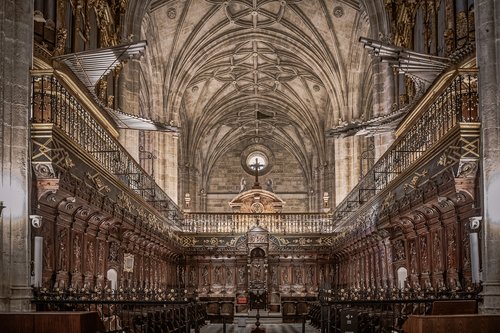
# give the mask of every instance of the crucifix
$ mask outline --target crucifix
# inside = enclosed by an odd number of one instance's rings
[[[259,163],[257,156],[255,159],[255,163],[250,165],[251,168],[255,170],[255,182],[252,188],[255,189],[261,189],[258,178],[259,173],[259,169],[261,169],[265,166],[264,165]]]

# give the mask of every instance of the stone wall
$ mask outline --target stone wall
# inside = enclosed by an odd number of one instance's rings
[[[282,212],[305,212],[309,211],[308,202],[308,190],[310,186],[307,184],[307,180],[299,163],[292,154],[276,144],[266,143],[273,153],[274,157],[270,171],[259,177],[259,182],[263,189],[268,189],[266,183],[270,178],[273,182],[272,189],[279,196],[287,202]],[[212,212],[231,212],[230,208],[228,204],[240,191],[241,187],[241,179],[244,178],[247,184],[246,189],[250,189],[254,183],[255,177],[244,170],[241,155],[247,145],[241,145],[230,150],[216,162],[209,178],[207,197],[207,211]]]

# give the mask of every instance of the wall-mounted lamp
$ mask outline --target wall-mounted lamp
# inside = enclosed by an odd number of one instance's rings
[[[3,201],[0,201],[0,216],[2,215],[3,209],[7,206],[5,206]]]

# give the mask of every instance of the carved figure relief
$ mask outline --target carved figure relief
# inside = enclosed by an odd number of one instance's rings
[[[283,267],[282,270],[282,280],[283,284],[288,284],[289,282],[288,271],[288,267]]]
[[[432,243],[434,253],[433,260],[434,258],[434,263],[435,271],[440,271],[442,268],[442,257],[441,242],[439,232],[435,232],[433,235],[433,245]]]
[[[262,281],[263,279],[263,271],[262,273],[263,268],[261,264],[259,263],[255,263],[252,265],[252,269],[253,273],[252,275],[253,279],[251,280]]]
[[[381,276],[384,281],[386,280],[387,263],[385,251],[385,247],[382,245],[380,249],[380,253],[381,269]]]
[[[98,242],[98,267],[97,271],[100,272],[100,270],[102,270],[104,263],[104,251],[105,251],[103,242]]]
[[[253,234],[252,236],[251,234],[250,242],[253,243],[267,243],[267,239],[266,234]]]
[[[221,282],[221,277],[220,266],[216,266],[214,270],[214,281],[216,284],[220,284]]]
[[[308,268],[307,275],[307,284],[312,285],[313,283],[313,277],[314,275],[313,268],[314,270],[313,266],[309,266]]]
[[[243,176],[240,181],[240,193],[246,191],[247,187],[247,183],[245,178]]]
[[[182,266],[181,265],[179,272],[179,280],[181,285],[183,285],[185,280],[185,268]],[[157,270],[154,271],[157,272]]]
[[[238,281],[241,285],[242,284],[246,281],[244,280],[245,274],[245,268],[244,266],[240,266],[238,269]]]
[[[47,270],[52,270],[52,250],[50,245],[52,244],[52,238],[50,232],[45,235],[44,240],[43,256],[44,264],[44,268]]]
[[[421,267],[421,271],[423,272],[427,272],[428,270],[429,265],[428,258],[427,239],[427,236],[424,236],[420,237],[420,253]]]
[[[205,284],[205,286],[209,284],[208,281],[208,273],[209,275],[208,267],[205,265],[202,270],[202,281],[204,286]]]
[[[411,272],[412,274],[416,274],[417,270],[416,268],[417,264],[417,253],[415,243],[416,242],[412,241],[410,243],[410,266]]]
[[[407,259],[406,258],[403,240],[400,239],[395,242],[393,246],[394,252],[394,257],[396,261]]]
[[[227,266],[226,266],[226,284],[228,285],[232,285],[233,283],[233,273],[231,267]]]
[[[302,278],[302,271],[301,267],[295,267],[295,283],[297,284],[301,284],[303,283]]]
[[[73,243],[73,248],[74,264],[73,271],[75,272],[79,272],[81,268],[81,254],[82,256],[80,236],[81,235],[77,234],[74,236]]]
[[[67,264],[67,249],[66,245],[67,239],[67,230],[62,228],[59,232],[58,237],[58,243],[59,247],[58,251],[59,255],[58,266],[58,270],[62,270],[62,271],[66,270]]]
[[[448,268],[456,268],[456,255],[457,251],[456,240],[456,231],[454,227],[450,227],[452,228],[447,231],[447,250]]]
[[[266,190],[272,192],[273,192],[273,181],[270,177],[268,180],[267,178],[266,185]]]
[[[193,267],[192,266],[189,272],[189,283],[190,285],[194,285],[195,281],[195,272]]]
[[[276,285],[278,281],[277,280],[277,272],[276,268],[272,267],[271,268],[271,284]]]
[[[93,272],[94,268],[95,259],[94,254],[94,241],[92,240],[90,240],[87,247],[86,262],[86,268],[87,272]]]
[[[466,224],[464,227],[463,238],[463,262],[464,268],[469,269],[470,269],[470,263],[471,265],[470,256],[470,245],[469,232]]]
[[[111,262],[118,262],[119,256],[119,244],[116,242],[111,242],[110,245],[108,259]]]

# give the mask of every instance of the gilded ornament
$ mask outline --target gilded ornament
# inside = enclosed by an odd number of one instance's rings
[[[56,38],[56,42],[54,51],[54,55],[60,55],[64,54],[67,36],[67,29],[65,28],[59,28],[58,30],[57,28]]]
[[[129,197],[123,191],[118,195],[118,199],[122,207],[128,210],[130,210],[132,209],[132,205]]]

